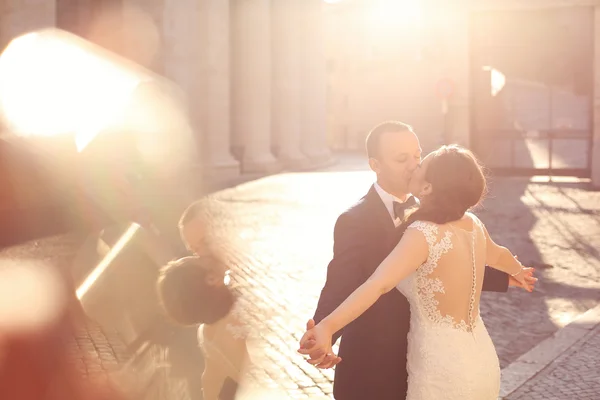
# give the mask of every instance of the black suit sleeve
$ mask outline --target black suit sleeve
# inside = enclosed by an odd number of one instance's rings
[[[486,267],[482,289],[484,291],[501,292],[505,292],[508,290],[509,278],[508,274],[501,271],[495,269],[487,265]]]
[[[334,255],[328,266],[326,282],[321,292],[314,318],[317,324],[332,312],[355,290],[365,281],[363,265],[366,252],[366,241],[364,229],[357,218],[349,213],[345,213],[338,218],[334,231]],[[333,335],[333,343],[341,336],[343,329]]]

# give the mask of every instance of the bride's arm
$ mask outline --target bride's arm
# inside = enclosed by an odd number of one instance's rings
[[[390,291],[402,280],[426,261],[428,254],[428,245],[423,234],[416,229],[407,229],[401,240],[366,282],[353,292],[346,300],[320,323],[331,332],[337,332],[358,317],[377,301],[380,296]]]
[[[490,236],[485,226],[482,224],[483,229],[486,239],[486,265],[506,273],[512,276],[519,274],[523,269],[522,265],[506,247],[496,244]]]

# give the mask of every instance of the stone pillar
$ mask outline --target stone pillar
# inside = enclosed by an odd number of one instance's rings
[[[181,136],[181,143],[186,143],[194,149],[185,149],[186,153],[196,152],[196,162],[189,166],[190,171],[199,171],[202,166],[202,143],[201,124],[198,117],[200,107],[198,101],[202,89],[199,71],[202,52],[200,6],[199,2],[195,0],[163,0],[162,5],[162,49],[161,53],[164,75],[176,84],[179,89],[177,102],[183,108],[177,118],[186,120],[181,122],[181,129],[173,129],[173,133]]]
[[[302,50],[303,54],[302,71],[302,150],[315,166],[325,165],[331,162],[332,156],[327,144],[327,72],[325,48],[323,0],[302,0],[303,6],[302,18],[304,17]]]
[[[469,45],[470,41],[469,24],[470,13],[468,7],[460,4],[449,6],[434,1],[423,13],[436,29],[427,29],[427,23],[424,28],[424,35],[433,35],[430,39],[432,43],[437,44],[435,48],[440,54],[441,62],[431,89],[436,90],[437,80],[448,79],[454,83],[454,90],[452,96],[447,101],[448,109],[445,118],[442,112],[442,100],[436,96],[435,100],[438,104],[439,109],[441,133],[440,139],[448,144],[455,143],[468,147],[470,143],[470,52]]]
[[[194,0],[165,0],[163,7],[163,23],[164,71],[166,76],[177,84],[184,91],[189,99],[197,86],[197,69],[200,49],[195,45],[200,34],[199,26],[200,22],[198,3]]]
[[[600,188],[600,7],[594,7],[594,77],[593,106],[594,128],[591,156],[592,158],[591,167],[591,176],[592,186],[596,188]]]
[[[220,178],[227,178],[238,175],[240,167],[238,161],[234,159],[230,152],[230,136],[231,132],[230,113],[230,0],[204,0],[206,43],[205,93],[206,99],[204,103],[205,110],[204,115],[204,144],[207,149],[204,153],[207,158],[206,165],[210,174],[216,174]]]
[[[82,3],[80,0],[55,0],[55,23],[56,27],[84,37],[84,31],[83,27],[85,23],[90,24],[89,11],[85,12],[84,6],[89,4]]]
[[[470,15],[467,7],[463,7],[457,9],[452,16],[451,30],[447,37],[455,38],[448,46],[449,59],[451,63],[451,76],[455,83],[455,90],[453,95],[450,100],[449,114],[447,124],[450,142],[469,147],[471,143],[470,89],[470,38],[469,25]]]
[[[32,0],[30,1],[24,1],[0,2],[0,52],[15,38],[31,31],[55,26],[57,21],[57,13],[60,9],[56,0]]]
[[[235,145],[243,147],[241,156],[242,166],[242,171],[246,173],[271,173],[281,171],[281,166],[271,152],[271,18],[270,0],[243,0],[234,2],[233,15],[234,30],[233,37],[233,54],[232,73],[233,94],[232,121]]]
[[[302,54],[297,50],[301,39],[301,20],[297,1],[278,0],[272,3],[272,48],[273,66],[272,127],[272,136],[277,152],[278,159],[286,167],[293,169],[302,169],[309,166],[310,161],[301,151],[301,81],[301,72]]]

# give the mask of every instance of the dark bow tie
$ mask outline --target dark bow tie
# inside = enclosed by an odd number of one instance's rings
[[[414,207],[417,203],[414,197],[410,196],[406,201],[402,203],[395,201],[393,203],[393,207],[395,218],[405,219],[404,218],[404,214],[407,209]]]

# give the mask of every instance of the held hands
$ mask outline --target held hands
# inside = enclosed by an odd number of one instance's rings
[[[330,332],[326,325],[322,323],[315,326],[314,320],[310,319],[307,323],[307,330],[300,341],[300,349],[297,351],[301,354],[309,356],[308,362],[320,368],[325,369],[330,368],[341,362],[341,358],[333,353],[331,339],[334,332]]]

